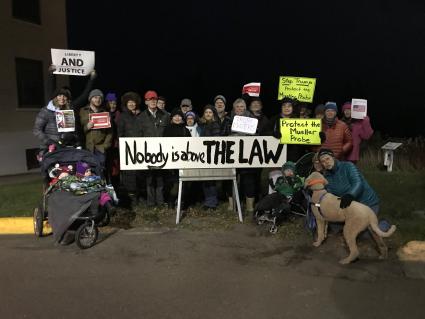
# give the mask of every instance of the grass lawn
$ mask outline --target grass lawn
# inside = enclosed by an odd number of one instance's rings
[[[381,200],[380,216],[397,225],[398,229],[392,240],[402,243],[412,240],[425,240],[425,171],[395,171],[391,173],[377,170],[366,170],[362,172],[370,184],[377,192]],[[41,181],[37,179],[24,182],[6,184],[0,186],[0,217],[13,216],[32,216],[32,211],[41,199]],[[234,212],[226,212],[226,203],[223,203],[216,212],[203,212],[201,206],[193,208],[186,213],[189,218],[183,220],[179,227],[192,228],[217,228],[226,229],[238,223]],[[172,227],[176,227],[174,223],[175,210],[149,210],[140,207],[134,212],[119,210],[122,214],[116,220],[117,226],[132,227],[145,225],[160,224]],[[300,223],[294,223],[284,226],[287,232],[300,233]]]
[[[370,184],[377,192],[380,198],[380,218],[385,218],[392,223],[394,223],[398,228],[396,235],[403,243],[412,240],[425,240],[425,171],[395,171],[390,173],[385,171],[372,170],[374,171],[364,171],[364,175]]]
[[[3,185],[0,186],[0,217],[21,216],[32,216],[33,210],[38,204],[42,197],[42,183],[40,178],[28,181],[22,182]]]

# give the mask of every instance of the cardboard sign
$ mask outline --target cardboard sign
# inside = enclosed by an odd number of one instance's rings
[[[111,127],[110,116],[109,112],[101,112],[97,113],[89,113],[89,121],[93,122],[94,124],[93,128],[91,129],[98,129],[109,128]]]
[[[291,118],[285,119],[281,119],[281,125],[280,129],[281,133],[281,138],[280,142],[284,144],[297,144],[316,145],[320,145],[321,143],[320,137],[319,133],[321,132],[321,119],[297,119]]]
[[[287,97],[296,99],[302,102],[313,102],[314,90],[315,92],[316,78],[297,77],[285,76],[280,76],[279,80],[278,95],[278,100],[284,99],[282,98]]]
[[[55,110],[56,123],[58,131],[59,132],[74,132],[75,130],[75,122],[74,111],[72,110],[57,110],[56,112]]]
[[[230,137],[190,137],[186,138],[178,137],[125,138],[119,138],[120,162],[121,170],[169,169],[190,169],[213,168],[232,168],[281,167],[286,161],[286,145],[279,144],[279,140],[273,137],[265,136],[234,136]]]
[[[94,68],[95,64],[95,51],[64,50],[60,49],[51,49],[52,64],[56,67],[54,74],[72,75],[81,76],[85,76],[89,75]]]
[[[367,115],[367,100],[363,99],[352,99],[351,108],[351,117],[355,119],[364,119]]]
[[[257,129],[258,123],[258,119],[244,116],[241,116],[235,115],[233,119],[232,124],[231,131],[234,132],[243,133],[253,135],[255,134]]]
[[[261,83],[254,82],[252,83],[246,84],[244,85],[242,90],[242,94],[248,94],[249,96],[260,97]]]

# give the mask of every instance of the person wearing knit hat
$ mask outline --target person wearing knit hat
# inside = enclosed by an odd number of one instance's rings
[[[98,89],[93,89],[95,90],[91,90],[88,97],[88,101],[91,102],[91,99],[95,97],[100,97],[100,105],[103,101],[104,96],[102,91]]]
[[[201,129],[197,122],[198,122],[197,116],[194,112],[190,111],[185,114],[186,129],[187,128],[191,134],[192,137],[199,137],[201,132]]]
[[[105,100],[106,104],[105,106],[108,111],[112,114],[116,114],[115,113],[117,109],[117,97],[115,93],[110,92],[106,94]]]
[[[351,150],[353,145],[352,144],[352,136],[350,130],[346,124],[337,118],[337,106],[335,102],[327,102],[324,107],[325,111],[325,116],[322,120],[322,130],[325,134],[322,145],[322,147],[327,149],[331,149],[337,159],[345,159]]]
[[[96,89],[89,92],[89,104],[80,110],[80,118],[82,130],[85,135],[85,142],[86,140],[85,148],[93,153],[95,157],[103,169],[105,167],[106,151],[112,146],[113,132],[112,127],[98,129],[94,127],[94,122],[91,118],[91,114],[106,112],[106,109],[102,105],[103,99],[103,95],[102,91]]]
[[[226,122],[230,121],[230,118],[225,110],[226,104],[226,98],[222,95],[218,95],[213,99],[215,109],[219,119],[222,126],[225,126],[229,124]]]
[[[370,117],[366,116],[362,119],[353,119],[351,116],[351,102],[345,102],[342,108],[342,116],[341,120],[346,123],[349,128],[350,129],[353,141],[353,147],[351,151],[347,156],[346,159],[356,164],[360,157],[360,145],[362,141],[370,139],[374,132],[371,126],[370,121]]]
[[[192,101],[188,98],[183,98],[180,104],[180,108],[183,113],[184,114],[188,113],[187,112],[192,110]]]
[[[294,174],[296,171],[296,167],[295,163],[291,161],[287,161],[287,162],[283,164],[282,169],[283,172],[288,169],[292,171]]]

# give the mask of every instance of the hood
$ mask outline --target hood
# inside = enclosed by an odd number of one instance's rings
[[[55,111],[58,109],[54,106],[53,101],[54,100],[50,100],[47,106],[45,107],[49,110],[51,111]]]

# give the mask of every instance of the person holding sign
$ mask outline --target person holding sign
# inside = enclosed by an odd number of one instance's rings
[[[239,177],[240,184],[241,190],[241,194],[245,196],[246,202],[245,208],[247,213],[254,213],[254,203],[257,192],[256,186],[257,170],[250,168],[241,168],[236,170]],[[241,98],[237,98],[233,103],[233,108],[231,112],[230,120],[224,128],[223,126],[223,132],[225,136],[238,136],[251,135],[240,131],[232,131],[232,125],[236,116],[244,117],[249,118],[253,118],[252,114],[247,110],[245,100]],[[233,207],[233,199],[230,194],[231,194],[229,185],[225,188],[228,192],[229,198],[229,209]],[[255,127],[252,131],[256,132]]]
[[[94,120],[90,120],[91,115],[102,112],[107,112],[102,106],[103,98],[103,94],[100,90],[96,89],[90,92],[88,98],[89,104],[80,110],[80,118],[81,124],[85,137],[85,143],[86,149],[92,152],[99,163],[104,169],[106,157],[105,152],[111,147],[113,134],[110,122],[109,127],[101,128],[96,128]]]
[[[78,120],[79,119],[74,117],[75,114],[86,100],[90,89],[96,76],[96,72],[94,70],[90,75],[90,79],[87,83],[86,87],[82,94],[76,99],[72,101],[72,95],[70,89],[66,87],[56,88],[56,79],[53,74],[55,67],[50,65],[48,74],[47,91],[52,98],[48,101],[47,105],[40,110],[36,117],[33,129],[33,134],[40,140],[40,150],[39,159],[48,149],[50,145],[58,144],[62,132],[59,131],[57,117],[57,112],[67,110],[69,116],[72,111],[74,119],[74,127],[68,129],[69,132],[73,132],[78,136],[78,127],[75,126]],[[62,113],[60,116],[65,117]]]
[[[331,149],[337,159],[344,160],[351,150],[352,148],[352,136],[350,131],[347,125],[343,122],[337,118],[337,106],[335,102],[327,102],[325,105],[325,116],[322,121],[322,130],[325,134],[326,138],[322,146],[324,148]]]
[[[284,97],[281,102],[281,109],[279,114],[274,116],[270,120],[270,126],[269,131],[271,131],[271,135],[276,138],[281,139],[280,120],[284,118],[299,118],[298,104],[297,100],[288,97]],[[305,153],[306,149],[304,145],[298,144],[291,144],[287,146],[287,160],[295,162]]]
[[[355,164],[359,161],[360,146],[362,140],[368,140],[372,136],[374,132],[371,126],[369,117],[367,115],[362,119],[351,119],[351,102],[346,102],[342,107],[343,114],[341,120],[346,123],[350,130],[352,135],[353,145],[352,149],[347,156],[347,160],[352,162]]]

